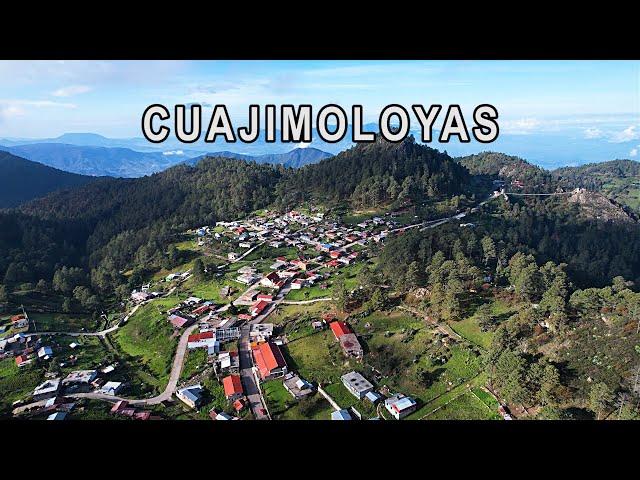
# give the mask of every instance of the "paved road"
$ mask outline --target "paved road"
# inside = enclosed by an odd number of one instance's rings
[[[196,323],[185,330],[181,336],[176,351],[169,380],[167,385],[162,393],[152,398],[146,399],[134,399],[117,396],[108,395],[97,392],[69,394],[63,396],[73,398],[85,398],[105,401],[113,403],[122,400],[126,400],[132,405],[156,405],[171,398],[177,387],[181,374],[188,343],[188,337],[199,325]],[[46,400],[31,403],[17,408],[13,410],[13,414],[18,414],[28,409],[45,405]]]
[[[99,393],[83,393],[67,395],[74,398],[86,398],[110,401],[127,400],[130,404],[141,405],[153,405],[161,403],[166,400],[170,400],[177,387],[180,377],[188,344],[188,337],[199,326],[197,323],[187,328],[182,334],[179,341],[174,358],[169,380],[167,385],[162,393],[152,398],[146,399],[130,399],[122,397],[116,397]]]
[[[254,372],[253,363],[250,346],[249,325],[258,324],[265,320],[277,307],[284,299],[291,289],[289,280],[287,282],[264,312],[250,321],[241,328],[241,336],[239,340],[239,346],[240,374],[244,390],[249,402],[250,407],[256,419],[261,420],[270,419],[264,399],[258,385],[258,381]]]
[[[282,301],[283,306],[284,305],[303,305],[312,304],[318,302],[324,302],[334,300],[330,297],[325,297],[327,298],[321,298],[309,300],[301,301]]]

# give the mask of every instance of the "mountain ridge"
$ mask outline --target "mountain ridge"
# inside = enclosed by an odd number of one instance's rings
[[[0,208],[8,208],[15,207],[23,203],[59,190],[80,187],[93,181],[98,177],[90,177],[71,173],[13,155],[4,151],[0,151]]]

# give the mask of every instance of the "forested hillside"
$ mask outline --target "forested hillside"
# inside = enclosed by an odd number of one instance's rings
[[[381,139],[371,144],[360,144],[320,163],[302,168],[294,175],[289,177],[281,192],[282,197],[290,201],[298,201],[304,198],[315,198],[323,202],[350,201],[353,206],[373,208],[396,202],[417,202],[442,195],[454,195],[462,193],[469,185],[470,177],[467,171],[455,162],[447,154],[419,144],[411,137],[397,145]]]
[[[481,175],[499,178],[510,182],[512,187],[514,184],[523,191],[533,193],[546,192],[557,187],[550,173],[518,157],[495,152],[481,152],[479,154],[458,158],[459,163],[468,169],[471,174],[476,175]]]
[[[417,144],[411,139],[399,144],[392,144],[384,141],[360,145],[319,163],[296,170],[283,167],[223,158],[205,158],[194,166],[180,165],[154,175],[137,179],[100,179],[81,188],[53,194],[22,206],[18,211],[0,214],[0,247],[5,254],[0,259],[0,278],[10,292],[22,285],[51,284],[56,273],[65,276],[71,266],[82,270],[82,282],[97,295],[109,296],[120,286],[123,293],[146,272],[178,264],[167,254],[167,246],[177,234],[189,228],[237,218],[256,209],[271,206],[282,209],[291,208],[308,199],[327,205],[343,202],[354,208],[399,207],[450,198],[467,191],[475,180],[464,165],[482,176],[520,179],[532,188],[552,188],[556,183],[548,173],[516,158],[492,153],[468,157],[457,163],[444,153]],[[639,244],[637,224],[624,225],[595,218],[583,202],[569,202],[566,198],[542,199],[512,199],[491,216],[483,217],[483,226],[503,251],[502,262],[518,251],[534,254],[538,262],[565,262],[572,281],[581,286],[602,286],[618,275],[640,282]],[[427,263],[438,239],[427,236],[417,244],[395,244],[382,258],[392,280],[398,282],[404,270],[420,256]],[[472,234],[463,243],[477,246],[479,239]],[[438,247],[452,249],[458,244],[451,239]],[[414,236],[406,236],[399,242],[409,242]],[[123,273],[132,269],[135,274],[124,277]]]
[[[629,160],[615,160],[608,162],[584,165],[577,167],[568,167],[557,169],[551,172],[560,185],[566,188],[574,188],[579,187],[601,192],[638,213],[640,212],[640,162]]]
[[[51,192],[62,189],[77,187],[92,182],[96,178],[66,172],[35,162],[18,157],[4,151],[0,151],[0,208],[7,208],[16,206],[33,199],[44,196]]]
[[[231,219],[272,202],[275,185],[283,171],[276,167],[220,158],[209,158],[202,161],[195,167],[180,165],[158,174],[138,179],[102,179],[79,189],[58,193],[23,206],[19,212],[8,212],[0,215],[0,246],[7,254],[0,258],[0,271],[5,284],[12,287],[25,282],[51,281],[53,274],[64,266],[91,269],[86,281],[98,292],[107,293],[125,281],[121,275],[122,269],[134,263],[144,267],[161,264],[166,257],[165,249],[171,235],[188,228],[214,222],[221,219]]]

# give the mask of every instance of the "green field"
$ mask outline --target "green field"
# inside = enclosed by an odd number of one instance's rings
[[[344,356],[330,329],[298,339],[287,344],[284,350],[287,362],[291,370],[296,371],[307,380],[323,384],[339,382],[341,375],[357,367],[357,362],[351,359],[347,360]]]
[[[324,389],[340,407],[345,408],[353,407],[365,418],[371,418],[376,416],[376,407],[366,400],[360,400],[350,393],[342,383],[341,381],[325,386]]]
[[[425,420],[494,420],[501,419],[496,409],[492,409],[480,399],[471,391],[467,391],[458,396],[453,398],[450,402],[423,418]]]
[[[199,348],[187,350],[186,357],[181,374],[180,379],[184,381],[203,371],[207,365],[207,359],[208,357],[206,348]]]
[[[296,401],[293,397],[284,387],[282,380],[277,379],[263,383],[262,388],[269,411],[273,419],[284,420],[302,420],[306,419],[317,420],[329,420],[332,410],[330,404],[319,394],[315,394],[302,400]]]
[[[17,367],[14,358],[7,358],[0,361],[0,416],[10,415],[11,405],[14,401],[20,400],[32,393],[33,389],[43,381],[43,371],[35,365],[29,365],[22,368]]]
[[[286,305],[282,304],[275,308],[277,309],[269,316],[268,322],[273,323],[277,325],[303,318],[308,319],[310,323],[313,320],[320,319],[323,313],[329,311],[332,307],[331,302],[316,302],[316,303],[301,305]]]
[[[311,300],[321,298],[330,298],[332,294],[331,281],[327,282],[329,283],[328,288],[323,289],[319,285],[325,282],[319,281],[316,285],[304,287],[302,289],[296,290],[292,289],[286,296],[286,300],[293,301],[300,301]]]
[[[158,312],[176,304],[179,300],[175,296],[165,299],[159,299],[147,304],[142,307],[130,318],[126,324],[113,334],[114,341],[120,350],[130,357],[131,361],[136,363],[149,374],[149,380],[155,387],[163,388],[168,380],[173,357],[177,343],[177,338],[173,336],[173,329],[167,319],[166,314]]]
[[[93,320],[90,315],[81,315],[58,313],[30,313],[29,317],[36,326],[38,332],[47,331],[74,332],[89,331],[94,331],[100,326],[100,322]]]
[[[451,322],[450,325],[454,331],[469,341],[485,349],[490,347],[493,335],[493,332],[482,332],[475,316],[472,316],[460,321]]]

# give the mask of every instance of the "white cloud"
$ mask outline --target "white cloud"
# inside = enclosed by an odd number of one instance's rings
[[[25,114],[23,109],[16,105],[6,104],[0,103],[0,124],[6,120],[20,116]]]
[[[506,121],[501,124],[501,127],[505,133],[516,134],[528,134],[542,125],[542,123],[538,119],[532,118],[521,118],[523,119],[516,120]]]
[[[308,143],[302,142],[296,145],[297,148],[302,149],[309,147],[312,144]]]
[[[63,87],[56,90],[52,93],[53,96],[60,97],[67,97],[81,94],[86,93],[92,90],[91,87],[84,85],[70,85],[72,86]]]
[[[620,132],[613,133],[609,141],[615,143],[620,143],[640,139],[640,130],[638,129],[638,125],[631,125]]]
[[[584,137],[588,139],[595,139],[600,138],[603,136],[603,132],[599,128],[593,127],[589,127],[591,128],[587,128],[584,132]]]
[[[636,157],[638,154],[638,148],[634,148],[630,151],[629,156],[632,157]]]
[[[163,155],[168,156],[172,156],[174,155],[179,156],[184,155],[184,151],[182,150],[173,150],[171,151],[167,151],[163,152]]]

